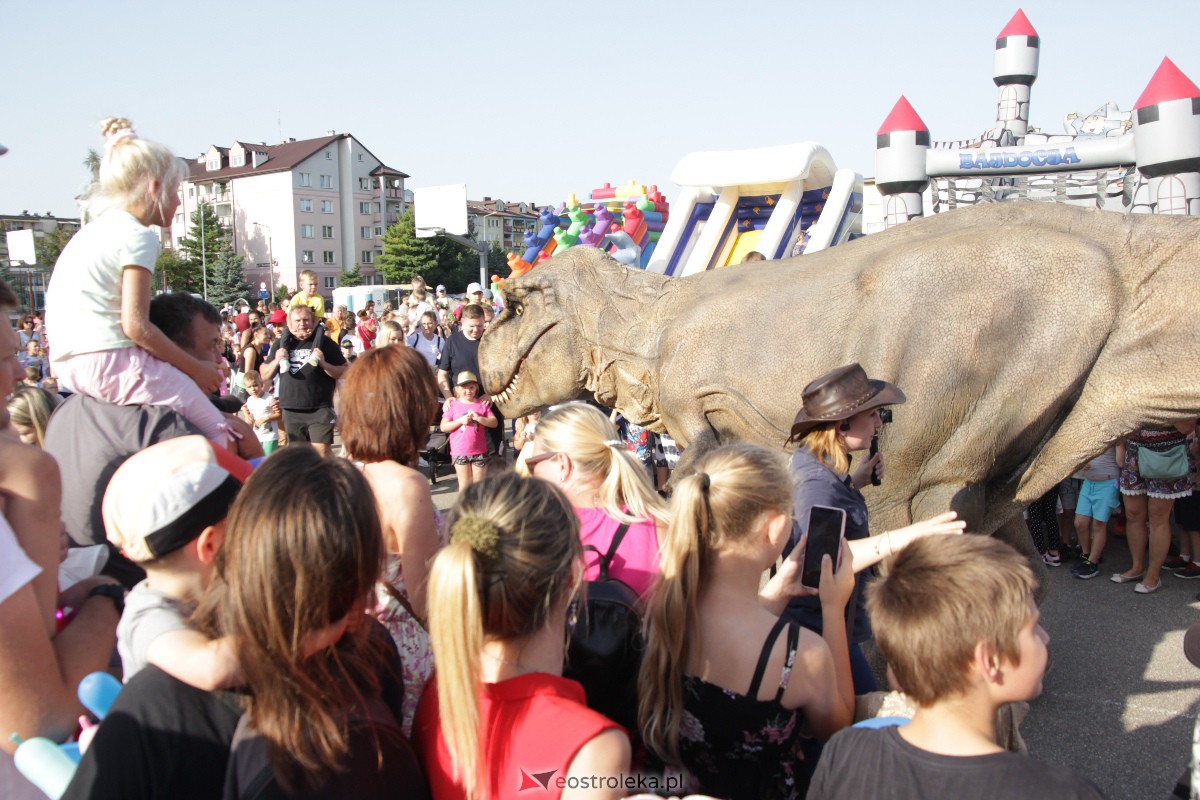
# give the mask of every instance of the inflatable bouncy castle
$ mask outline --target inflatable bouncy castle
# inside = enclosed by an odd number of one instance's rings
[[[1165,57],[1130,112],[1108,102],[1085,116],[1072,111],[1064,119],[1064,133],[1048,133],[1029,125],[1031,88],[1038,76],[1040,36],[1020,9],[996,37],[993,80],[999,89],[995,126],[971,140],[933,142],[926,124],[902,95],[876,134],[876,186],[882,198],[882,219],[864,225],[868,233],[916,218],[980,202],[1027,199],[1083,205],[1123,213],[1200,214],[1200,89]]]

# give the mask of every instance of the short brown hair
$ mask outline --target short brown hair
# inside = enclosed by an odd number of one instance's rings
[[[390,460],[409,466],[426,440],[436,411],[435,399],[437,392],[432,373],[423,357],[416,350],[406,347],[371,348],[362,354],[348,371],[340,391],[341,403],[339,422],[343,447],[352,459],[369,463]]]
[[[922,707],[964,693],[969,687],[969,669],[977,645],[983,643],[991,653],[1018,664],[1020,653],[1018,637],[1023,626],[1029,622],[1035,579],[1026,559],[1008,544],[988,536],[967,534],[959,536],[936,536],[919,539],[904,547],[887,565],[888,575],[867,588],[867,605],[878,644],[903,691]]]

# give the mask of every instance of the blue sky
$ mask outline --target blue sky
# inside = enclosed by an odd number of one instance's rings
[[[678,191],[668,179],[676,161],[694,150],[746,148],[810,140],[824,144],[839,165],[873,175],[874,132],[903,93],[939,139],[970,139],[993,124],[997,94],[991,78],[994,38],[1020,6],[1042,38],[1040,75],[1031,92],[1031,122],[1056,133],[1071,110],[1086,114],[1110,99],[1128,111],[1165,55],[1200,84],[1200,4],[1189,0],[1035,0],[1002,4],[845,2],[669,2],[570,4],[279,1],[197,4],[67,0],[58,4],[6,2],[0,62],[8,79],[0,125],[0,140],[11,152],[0,159],[0,212],[78,214],[73,199],[87,176],[81,163],[88,148],[100,146],[96,122],[111,114],[130,116],[143,136],[165,143],[179,155],[193,157],[212,144],[317,137],[330,130],[353,133],[386,164],[411,174],[410,187],[466,182],[471,195],[557,204],[571,191],[583,196],[603,181],[657,183],[671,200]]]

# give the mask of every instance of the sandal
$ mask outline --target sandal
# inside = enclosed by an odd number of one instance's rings
[[[1138,581],[1145,575],[1144,571],[1134,575],[1125,575],[1120,573],[1116,573],[1111,576],[1111,581],[1118,584],[1123,584]]]
[[[1045,564],[1049,566],[1056,567],[1061,566],[1061,557],[1057,554],[1051,552],[1042,553],[1042,559]]]

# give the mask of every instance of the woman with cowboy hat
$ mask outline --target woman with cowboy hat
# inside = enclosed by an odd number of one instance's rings
[[[896,385],[869,377],[858,363],[836,368],[808,384],[802,392],[802,407],[796,415],[789,441],[799,443],[790,465],[796,528],[793,533],[793,545],[806,533],[810,509],[816,505],[840,508],[846,511],[846,532],[857,580],[849,630],[851,659],[856,695],[876,690],[876,684],[859,644],[872,636],[863,594],[863,572],[915,539],[928,535],[961,533],[966,525],[951,511],[921,522],[871,537],[866,501],[860,490],[884,474],[881,452],[869,457],[851,473],[851,453],[868,449],[883,424],[880,408],[905,402],[906,396]],[[815,631],[821,631],[821,605],[817,597],[802,597],[790,602],[787,614]]]

